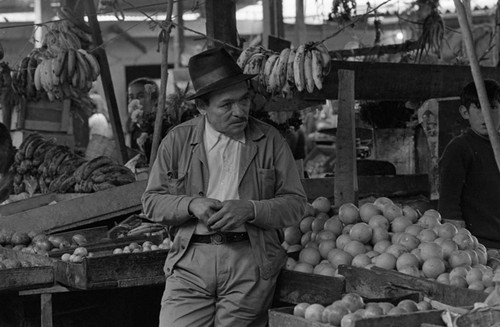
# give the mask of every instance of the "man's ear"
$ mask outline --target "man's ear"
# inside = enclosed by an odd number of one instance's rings
[[[463,119],[468,120],[469,118],[469,112],[467,108],[463,105],[460,105],[459,110],[459,111]]]

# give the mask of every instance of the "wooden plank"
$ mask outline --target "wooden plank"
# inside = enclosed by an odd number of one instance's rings
[[[460,316],[456,319],[455,326],[459,327],[482,326],[492,326],[500,321],[500,310],[497,308],[486,307],[486,308],[477,309],[465,314]]]
[[[53,326],[52,307],[52,294],[41,294],[40,298],[41,306],[41,327],[51,327]]]
[[[346,290],[350,291],[354,290],[362,295],[366,292],[379,292],[386,296],[392,296],[396,293],[405,290],[413,292],[419,292],[431,299],[439,301],[445,304],[456,306],[467,306],[472,305],[477,302],[483,302],[486,298],[488,294],[483,292],[461,288],[443,284],[427,279],[414,277],[397,272],[398,271],[387,270],[375,267],[371,269],[358,268],[350,266],[340,266],[339,273],[346,277]]]
[[[102,221],[120,215],[130,214],[142,210],[141,197],[148,181],[144,180],[120,186],[94,193],[90,193],[86,196],[81,197],[57,203],[53,205],[40,207],[0,218],[0,228],[3,227],[22,232],[37,231],[42,231],[47,233],[51,233],[81,226],[91,223]]]
[[[355,104],[354,83],[355,76],[353,71],[345,70],[339,70],[339,84],[338,91],[339,97],[338,124],[336,136],[336,150],[334,196],[335,206],[339,206],[345,203],[352,203],[357,205],[358,201],[358,188],[356,162],[355,122],[355,115],[354,108]]]
[[[460,91],[468,82],[472,81],[472,75],[469,66],[447,65],[430,65],[395,63],[380,63],[339,61],[331,60],[332,68],[329,75],[325,77],[323,90],[309,94],[304,91],[304,98],[312,100],[338,99],[337,91],[339,84],[338,71],[346,69],[355,71],[355,99],[360,100],[396,100],[405,101],[409,99],[421,100],[459,96]],[[500,68],[492,67],[481,67],[481,71],[485,79],[497,79],[500,74]]]
[[[0,216],[6,216],[31,209],[47,205],[53,202],[58,202],[80,197],[82,196],[89,195],[86,193],[69,193],[65,194],[51,193],[46,194],[40,194],[24,200],[18,201],[4,205],[0,206]]]
[[[403,43],[397,44],[379,45],[371,47],[341,50],[330,51],[331,57],[335,59],[342,59],[350,57],[367,56],[378,56],[386,54],[398,54],[402,52],[406,52],[416,50],[419,46],[417,41],[409,40]]]
[[[302,302],[313,303],[319,303],[327,306],[336,300],[339,300],[344,292],[345,284],[343,278],[339,278],[319,275],[309,274],[287,270],[282,270],[277,281],[277,293],[280,301],[292,304],[297,304]]]
[[[207,35],[211,38],[207,39],[208,44],[208,48],[213,48],[222,45],[214,40],[218,40],[231,45],[236,46],[238,43],[237,37],[236,14],[236,2],[232,0],[205,0],[206,20],[206,27]],[[231,52],[232,48],[227,50]]]
[[[25,120],[24,124],[24,128],[28,130],[47,131],[60,131],[61,129],[61,123],[52,122],[46,121],[26,120]]]

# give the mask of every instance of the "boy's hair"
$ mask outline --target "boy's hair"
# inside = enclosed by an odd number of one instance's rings
[[[474,82],[470,82],[470,83],[466,85],[463,89],[460,97],[461,105],[465,106],[468,110],[471,104],[475,104],[479,108],[480,106],[478,93]],[[485,87],[488,99],[490,103],[496,100],[500,102],[500,84],[493,80],[484,80]]]
[[[153,79],[146,77],[142,77],[134,80],[129,83],[128,87],[130,87],[133,85],[140,85],[144,86],[148,84],[152,85],[153,89],[151,95],[151,99],[154,100],[158,100],[159,94],[159,88],[157,84]]]

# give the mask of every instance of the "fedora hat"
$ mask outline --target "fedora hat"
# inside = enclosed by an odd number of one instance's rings
[[[188,101],[209,93],[247,80],[253,78],[256,74],[244,74],[242,70],[228,52],[222,47],[217,47],[202,52],[191,57],[188,64],[189,72],[195,92],[195,93],[187,97]]]

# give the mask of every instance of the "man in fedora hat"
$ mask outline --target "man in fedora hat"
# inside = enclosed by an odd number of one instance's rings
[[[291,152],[284,139],[276,129],[249,116],[253,98],[248,82],[255,75],[246,75],[224,48],[214,48],[193,56],[189,62],[189,72],[196,93],[191,96],[202,115],[177,126],[169,132],[160,145],[157,158],[152,167],[147,187],[142,199],[145,213],[153,219],[168,224],[172,245],[165,264],[166,284],[161,304],[160,326],[265,326],[267,322],[267,309],[271,306],[277,275],[288,259],[281,245],[283,227],[297,224],[304,211],[306,198]]]

